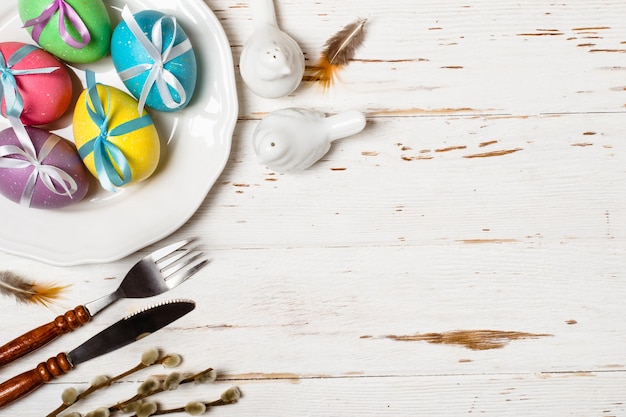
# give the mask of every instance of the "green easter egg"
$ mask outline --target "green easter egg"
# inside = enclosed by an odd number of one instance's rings
[[[41,23],[39,29],[34,22],[26,28],[36,42],[45,50],[65,61],[73,63],[91,63],[103,58],[109,52],[112,29],[111,23],[105,4],[100,0],[64,0],[60,1],[44,0],[18,0],[18,6],[20,18],[24,24],[34,19],[46,14],[49,7],[53,7],[57,10]],[[64,8],[65,20],[65,25],[59,22],[60,11],[59,7]],[[74,45],[62,37],[64,31],[75,41]],[[83,35],[79,30],[82,24],[84,27]],[[75,43],[86,43],[86,45],[79,45]],[[88,32],[89,39],[84,35]],[[37,37],[38,29],[40,32]]]

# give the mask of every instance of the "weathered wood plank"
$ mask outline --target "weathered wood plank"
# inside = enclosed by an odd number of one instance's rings
[[[231,160],[206,203],[187,226],[187,230],[200,229],[216,247],[330,246],[359,245],[445,244],[489,240],[501,240],[533,245],[549,240],[559,241],[586,238],[601,242],[607,239],[622,239],[626,234],[625,207],[622,203],[625,187],[621,179],[624,164],[622,148],[623,123],[612,115],[590,114],[583,117],[577,115],[514,118],[490,117],[427,117],[372,119],[362,134],[335,142],[331,150],[318,164],[298,175],[278,175],[258,164],[251,145],[251,136],[257,121],[241,122],[238,127]]]
[[[165,406],[179,406],[188,401],[214,398],[234,383],[240,386],[244,396],[238,404],[210,409],[211,416],[247,416],[251,415],[272,416],[278,415],[353,416],[397,416],[434,415],[461,416],[477,414],[491,416],[554,415],[587,416],[592,415],[621,416],[625,411],[620,373],[573,373],[566,374],[476,375],[442,375],[434,377],[418,377],[404,378],[390,377],[375,379],[355,376],[340,378],[271,379],[229,380],[205,387],[194,386],[158,396]],[[123,384],[111,397],[97,396],[78,409],[85,411],[108,403],[133,394],[136,384]],[[51,409],[50,405],[39,401],[27,409],[34,415],[43,415]],[[47,390],[61,393],[62,386],[47,387]],[[5,412],[22,412],[20,408],[13,407]]]
[[[309,65],[314,65],[327,38],[357,17],[369,17],[366,42],[357,55],[357,59],[344,70],[341,84],[326,95],[304,83],[291,98],[280,100],[265,100],[247,93],[245,85],[239,83],[242,118],[258,117],[270,109],[291,106],[317,107],[329,111],[338,111],[347,107],[389,115],[446,113],[452,111],[464,114],[527,114],[573,112],[620,112],[624,110],[623,54],[626,50],[626,26],[621,18],[626,12],[623,2],[546,3],[534,1],[517,4],[494,4],[488,1],[458,2],[422,2],[393,0],[381,3],[346,2],[327,4],[311,1],[280,1],[277,6],[280,26],[301,44]],[[251,17],[246,2],[208,1],[222,21],[231,41],[236,65],[243,44],[252,31]]]
[[[113,321],[152,302],[168,298],[190,298],[198,301],[197,309],[187,317],[156,334],[106,358],[99,358],[73,372],[75,378],[88,380],[112,359],[132,365],[145,349],[156,346],[182,353],[188,366],[199,367],[208,360],[215,360],[229,373],[240,375],[254,373],[285,373],[308,376],[344,376],[355,372],[372,377],[419,375],[585,371],[601,372],[625,369],[626,355],[617,347],[626,342],[626,328],[619,319],[626,291],[618,275],[624,268],[624,250],[616,245],[604,248],[574,241],[564,243],[544,242],[538,247],[501,243],[393,247],[321,248],[208,251],[213,260],[210,267],[170,294],[150,300],[126,300],[99,315],[96,320],[29,358],[36,361],[56,354],[61,349],[71,349]],[[20,314],[20,324],[2,332],[7,338],[50,317],[45,312],[2,304],[4,314]],[[114,282],[100,278],[77,279],[66,302],[78,305],[84,293],[97,294],[114,287]],[[8,374],[24,367],[22,362],[3,369]]]
[[[624,415],[623,388],[626,330],[623,320],[626,222],[624,138],[626,6],[619,1],[593,2],[498,4],[488,1],[431,1],[343,2],[276,0],[279,24],[301,43],[309,65],[313,65],[327,37],[356,17],[369,17],[367,40],[334,88],[326,94],[305,83],[292,96],[279,100],[260,99],[247,91],[238,74],[240,117],[228,166],[196,215],[167,241],[198,234],[212,261],[209,267],[174,292],[149,300],[125,300],[99,315],[95,321],[23,360],[0,370],[4,378],[20,372],[33,363],[72,348],[122,316],[148,304],[173,297],[196,299],[198,309],[179,323],[114,354],[98,358],[17,405],[1,411],[1,415],[42,415],[55,405],[63,388],[134,365],[144,349],[155,346],[184,355],[184,371],[213,366],[220,372],[220,383],[206,392],[210,400],[231,384],[241,385],[245,396],[238,405],[210,411],[212,415],[377,415],[599,415]],[[352,108],[365,112],[369,122],[363,133],[337,142],[320,162],[299,175],[279,175],[256,163],[250,140],[257,121],[274,109],[294,106],[317,108],[331,114]],[[50,311],[15,305],[12,299],[0,298],[0,314],[17,319],[0,332],[6,341],[68,309],[114,290],[129,267],[152,246],[116,263],[65,268],[55,267],[0,253],[0,265],[29,276],[72,284],[61,304]],[[252,28],[247,2],[208,0],[230,38],[236,65],[243,45]],[[116,385],[106,399],[120,400],[146,373]],[[163,398],[170,406],[199,398],[194,388]],[[95,397],[85,405],[103,405],[102,397]]]

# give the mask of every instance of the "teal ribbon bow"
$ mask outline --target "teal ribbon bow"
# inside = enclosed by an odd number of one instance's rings
[[[128,121],[113,128],[109,128],[110,107],[111,109],[110,92],[107,101],[107,109],[106,113],[99,97],[95,80],[95,75],[92,71],[86,70],[87,91],[89,100],[86,100],[86,108],[89,116],[93,122],[99,129],[100,134],[86,142],[78,151],[79,155],[84,159],[93,152],[96,172],[101,186],[109,191],[115,192],[115,187],[120,187],[130,182],[132,178],[132,173],[127,159],[121,149],[107,138],[125,135],[134,131],[150,125],[153,123],[149,115],[145,114],[139,118]],[[116,170],[116,165],[121,174]]]
[[[32,69],[24,69],[20,70],[13,67],[32,52],[39,49],[33,45],[24,45],[14,52],[8,60],[0,51],[0,100],[5,99],[6,114],[10,124],[21,146],[11,145],[0,146],[0,168],[17,169],[34,168],[27,181],[20,199],[20,205],[30,206],[37,181],[40,180],[51,191],[59,195],[66,195],[71,198],[77,190],[77,184],[73,177],[59,167],[50,166],[43,163],[58,141],[58,137],[52,135],[44,144],[38,154],[25,127],[20,120],[24,105],[23,99],[18,89],[15,77],[24,75],[52,73],[61,67],[48,67]]]
[[[14,66],[32,52],[39,49],[33,45],[24,45],[15,51],[7,60],[4,55],[0,51],[0,100],[4,98],[6,105],[6,112],[7,116],[20,117],[24,107],[23,99],[17,87],[16,76],[36,74],[49,74],[61,68],[59,67],[49,67],[30,69],[15,69]]]

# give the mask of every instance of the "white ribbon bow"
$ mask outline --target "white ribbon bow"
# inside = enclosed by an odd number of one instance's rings
[[[177,33],[176,17],[170,16],[164,16],[157,20],[153,26],[150,40],[139,26],[129,9],[126,5],[122,12],[122,17],[135,37],[145,49],[154,63],[138,64],[119,73],[120,78],[125,81],[145,72],[149,72],[139,98],[138,110],[141,115],[148,95],[155,82],[160,96],[164,104],[170,109],[175,109],[186,103],[186,93],[182,85],[175,75],[164,67],[167,63],[185,53],[191,49],[191,42],[187,39],[177,45],[174,45]],[[172,39],[163,51],[163,32],[162,27],[165,20],[170,21],[173,27]],[[173,89],[179,96],[178,102],[174,98],[169,87]]]
[[[29,206],[33,196],[38,177],[48,189],[59,195],[67,195],[71,198],[78,188],[77,184],[73,177],[66,172],[59,168],[51,165],[44,165],[43,162],[61,138],[55,135],[51,135],[44,143],[38,154],[36,153],[32,144],[28,140],[29,146],[22,148],[16,145],[6,145],[0,146],[0,168],[6,168],[21,169],[33,166],[34,168],[27,181],[20,200],[20,204]],[[26,143],[25,139],[28,135],[23,125],[10,118],[11,123],[18,138],[22,144]],[[63,189],[58,191],[55,181]],[[24,159],[9,156],[14,155],[23,157]]]

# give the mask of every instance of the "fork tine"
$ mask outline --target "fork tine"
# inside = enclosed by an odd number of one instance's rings
[[[205,254],[202,252],[199,251],[195,252],[186,252],[184,256],[177,262],[171,265],[166,269],[161,269],[161,273],[166,280],[175,273],[179,271],[192,263],[198,259],[199,257]]]
[[[180,270],[170,275],[165,282],[171,288],[175,287],[183,282],[189,278],[209,263],[208,259],[204,259],[189,268],[184,270]]]
[[[160,260],[156,262],[160,270],[166,269],[173,264],[190,253],[194,252],[200,245],[195,245],[189,248],[179,249],[169,256],[166,256]]]
[[[178,250],[197,239],[196,237],[192,237],[178,242],[176,242],[167,246],[157,250],[146,256],[146,257],[150,259],[154,262],[158,261],[169,255],[175,251]]]

